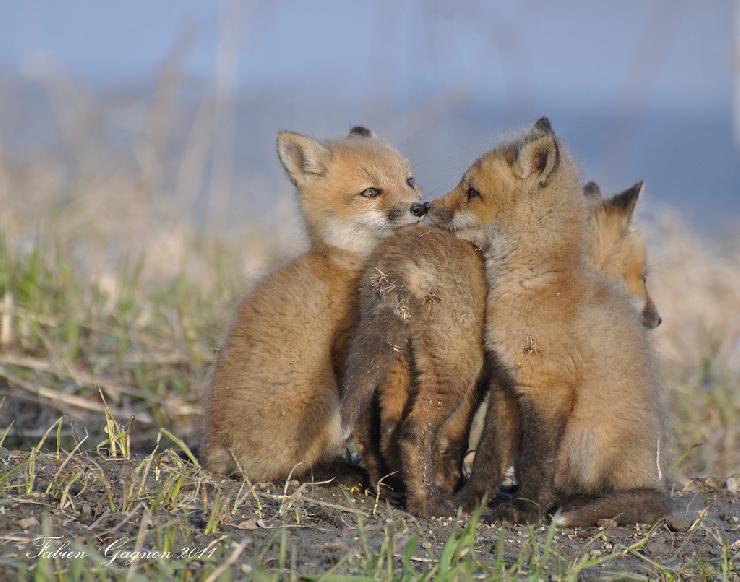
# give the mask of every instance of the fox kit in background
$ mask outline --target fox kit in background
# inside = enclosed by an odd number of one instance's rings
[[[589,217],[586,234],[586,259],[589,265],[612,281],[623,286],[624,290],[641,315],[643,325],[649,329],[657,328],[662,321],[656,306],[649,294],[647,286],[647,259],[645,245],[639,230],[631,225],[632,216],[639,196],[643,189],[644,183],[640,181],[630,188],[607,199],[603,198],[597,184],[591,181],[583,188],[589,210]]]
[[[378,242],[399,227],[418,222],[426,211],[407,160],[365,128],[357,127],[345,139],[319,141],[292,132],[281,132],[276,140],[279,158],[296,189],[312,249],[264,279],[239,305],[210,381],[205,422],[204,459],[208,469],[223,473],[243,472],[254,481],[281,479],[310,475],[321,478],[337,476],[344,465],[334,460],[345,450],[340,423],[338,371],[343,369],[347,338],[356,316],[357,283],[364,264]]]
[[[423,397],[414,385],[414,375],[427,381],[441,370],[449,372],[456,381],[447,388],[458,392],[459,406],[445,422],[439,433],[434,458],[436,486],[445,494],[452,494],[460,484],[462,459],[467,447],[471,413],[479,398],[471,382],[481,369],[470,369],[464,377],[459,374],[465,360],[481,364],[483,356],[482,330],[470,324],[479,321],[482,327],[487,285],[473,247],[440,230],[432,233],[425,226],[400,232],[383,241],[369,260],[361,280],[360,321],[353,349],[357,357],[350,357],[345,395],[348,409],[352,393],[364,386],[377,387],[377,402],[371,405],[369,399],[353,428],[352,440],[374,482],[393,472],[407,475],[400,457],[406,445],[397,443],[410,398]],[[645,286],[646,268],[645,249],[638,231],[630,226],[633,210],[642,186],[642,182],[609,199],[605,199],[592,181],[583,188],[588,201],[587,262],[626,290],[641,312],[645,325],[654,326],[659,317]],[[509,427],[505,445],[500,443],[506,468],[513,460],[518,423],[513,403],[505,402],[496,407],[500,428]],[[421,358],[411,344],[420,342],[424,338]],[[397,480],[385,478],[395,490],[403,487]],[[405,480],[413,482],[420,472],[413,472]],[[471,314],[471,319],[459,317],[466,311]],[[407,305],[406,311],[397,310],[397,305]],[[419,285],[422,278],[426,281],[424,290]],[[436,344],[428,338],[443,338]],[[373,353],[374,365],[368,366]],[[411,465],[420,465],[414,458]]]
[[[654,521],[670,512],[671,506],[665,487],[661,456],[664,417],[653,358],[646,332],[625,295],[586,266],[584,259],[585,229],[583,196],[574,164],[544,117],[520,139],[499,145],[476,161],[453,191],[432,203],[429,215],[433,223],[480,247],[484,253],[489,287],[486,318],[486,346],[498,364],[499,385],[508,393],[519,417],[518,496],[512,503],[498,507],[496,517],[516,521],[537,520],[545,513],[560,505],[559,523],[570,526],[593,525],[601,518],[614,518],[620,523]],[[502,481],[499,428],[490,408],[497,406],[493,392],[470,480],[456,498],[466,504],[483,482],[494,487]]]

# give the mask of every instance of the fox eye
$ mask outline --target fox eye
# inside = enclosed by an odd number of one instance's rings
[[[368,188],[359,193],[361,196],[369,198],[373,198],[378,196],[381,194],[381,190],[374,188]]]
[[[469,187],[466,193],[467,199],[470,200],[474,198],[478,198],[481,196],[479,192],[475,189],[471,187]]]
[[[647,282],[647,274],[646,274],[641,277],[641,279],[643,284],[646,284]]]
[[[409,177],[406,181],[407,185],[411,188],[414,189],[415,187],[415,181],[414,177]]]

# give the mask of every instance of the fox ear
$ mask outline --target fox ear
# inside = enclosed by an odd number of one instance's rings
[[[374,138],[375,136],[373,131],[363,126],[353,126],[349,131],[348,137],[359,137]]]
[[[591,199],[602,199],[602,194],[600,188],[597,183],[593,181],[589,181],[583,188],[583,192],[585,197]]]
[[[558,145],[554,134],[550,133],[525,142],[519,147],[512,165],[513,170],[516,175],[523,179],[535,178],[541,186],[546,184],[550,176],[559,163],[560,154]]]
[[[606,202],[609,213],[617,218],[625,229],[629,226],[632,218],[637,201],[644,187],[644,182],[639,180],[635,185],[620,193],[615,195]]]
[[[292,182],[296,184],[308,175],[321,175],[326,172],[331,155],[330,149],[314,139],[296,133],[283,131],[277,135],[277,151],[281,162]]]
[[[548,117],[543,116],[537,120],[533,126],[532,131],[538,131],[542,133],[550,135],[555,135]]]

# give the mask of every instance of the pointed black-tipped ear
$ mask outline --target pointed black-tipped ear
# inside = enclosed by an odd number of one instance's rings
[[[634,211],[638,198],[644,187],[644,181],[639,181],[631,187],[622,192],[615,195],[609,200],[609,205],[612,210],[619,212],[630,219]]]
[[[559,146],[553,134],[549,134],[521,143],[516,151],[512,167],[514,174],[523,179],[536,178],[540,186],[545,185],[553,171],[558,166],[560,159]]]
[[[602,194],[600,188],[597,183],[593,181],[589,181],[588,183],[584,185],[583,190],[584,196],[591,199],[598,199],[602,198]]]
[[[534,130],[538,130],[543,133],[547,134],[554,135],[554,131],[553,130],[550,122],[547,117],[543,116],[536,121],[533,127]]]
[[[348,136],[353,137],[353,136],[358,137],[363,137],[368,138],[375,137],[375,134],[369,129],[363,126],[355,126],[350,129]]]
[[[326,172],[331,155],[330,149],[316,140],[300,134],[285,131],[279,133],[277,137],[277,147],[279,159],[291,180],[295,185],[308,175],[321,175]]]
[[[644,182],[639,180],[636,184],[622,192],[615,195],[606,202],[607,207],[609,214],[616,217],[621,223],[623,228],[627,228],[630,223],[640,194],[644,187]]]

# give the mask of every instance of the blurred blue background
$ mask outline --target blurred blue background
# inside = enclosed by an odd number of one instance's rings
[[[671,206],[702,231],[720,236],[736,229],[740,220],[740,39],[740,1],[630,0],[611,2],[525,0],[513,3],[420,1],[326,2],[202,2],[193,0],[105,2],[51,1],[2,2],[0,46],[0,153],[10,178],[34,165],[60,168],[55,204],[74,194],[62,185],[85,174],[85,166],[105,153],[110,167],[136,168],[147,188],[156,189],[184,208],[200,224],[258,219],[292,195],[274,156],[274,133],[284,128],[324,137],[342,135],[352,124],[367,124],[410,157],[427,197],[434,197],[452,187],[469,163],[499,138],[546,114],[574,153],[585,179],[595,179],[609,192],[646,179],[648,211]],[[112,195],[103,177],[95,184],[101,198]],[[4,188],[5,195],[26,197],[20,188]]]

